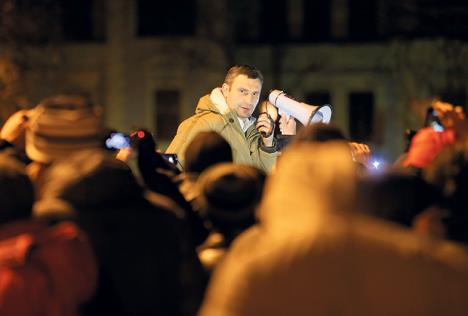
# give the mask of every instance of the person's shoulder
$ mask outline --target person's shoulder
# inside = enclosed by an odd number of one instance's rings
[[[208,111],[212,111],[216,110],[216,107],[212,101],[209,94],[208,94],[201,97],[198,102],[195,111],[195,113],[198,113]]]
[[[147,191],[144,195],[145,200],[148,202],[151,207],[157,210],[159,214],[165,217],[170,218],[177,221],[184,219],[185,215],[184,211],[179,207],[177,203],[168,197],[151,191]]]
[[[198,112],[191,118],[196,121],[197,124],[204,126],[209,130],[217,130],[221,128],[225,125],[228,120],[228,118],[227,117],[216,110],[211,109],[211,110],[207,109],[207,110]]]
[[[201,131],[216,130],[221,129],[224,125],[226,120],[221,114],[209,111],[202,111],[204,112],[199,112],[183,121],[179,126],[178,133],[188,132],[188,135],[195,135]]]
[[[463,245],[447,240],[435,238],[428,236],[416,234],[412,231],[390,222],[380,220],[361,214],[353,217],[353,225],[357,226],[353,231],[353,238],[359,245],[355,251],[364,251],[368,253],[372,252],[371,248],[381,253],[385,251],[393,253],[395,260],[403,260],[408,263],[411,262],[419,264],[423,263],[432,265],[435,271],[440,271],[436,266],[442,266],[449,267],[450,270],[462,272],[463,277],[468,277],[468,249]],[[366,242],[372,240],[372,246]]]

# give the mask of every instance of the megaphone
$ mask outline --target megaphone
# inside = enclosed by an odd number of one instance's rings
[[[332,111],[331,106],[327,104],[319,106],[311,105],[297,101],[288,96],[285,92],[278,90],[272,90],[269,95],[269,101],[277,108],[280,115],[286,115],[287,120],[291,115],[298,120],[304,125],[308,125],[314,123],[324,123],[328,124],[331,119]]]

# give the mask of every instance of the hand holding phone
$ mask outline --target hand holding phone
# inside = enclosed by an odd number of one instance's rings
[[[438,117],[438,112],[432,108],[430,108],[428,112],[427,124],[437,131],[440,132],[444,131],[444,128],[440,121],[440,120]]]
[[[168,162],[174,165],[177,165],[178,163],[178,161],[177,154],[169,153],[161,153],[161,156]]]
[[[435,121],[439,124],[445,129],[450,128],[458,129],[458,125],[465,125],[466,123],[464,112],[462,107],[454,105],[450,103],[438,100],[432,101],[432,107],[428,109],[428,114],[426,122],[426,125],[432,125],[432,122]],[[437,124],[435,128],[440,128]],[[433,121],[430,117],[434,117]]]
[[[20,110],[9,117],[8,119],[0,130],[0,138],[7,141],[12,144],[20,148],[24,147],[24,143],[25,131],[27,123],[29,119],[27,110]]]

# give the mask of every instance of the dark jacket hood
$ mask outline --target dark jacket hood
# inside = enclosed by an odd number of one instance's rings
[[[142,191],[130,169],[126,164],[114,158],[110,153],[99,150],[94,151],[85,151],[75,155],[66,160],[54,163],[46,173],[40,188],[40,192],[39,196],[41,201],[54,200],[61,200],[81,209],[100,207],[108,207],[114,205],[126,203],[142,196]]]

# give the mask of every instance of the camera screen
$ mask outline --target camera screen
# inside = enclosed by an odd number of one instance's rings
[[[435,130],[440,132],[445,130],[444,129],[444,128],[442,124],[441,124],[437,115],[437,111],[435,111],[432,107],[427,110],[427,112],[425,121],[425,125],[428,126],[432,127]]]
[[[438,132],[444,131],[444,127],[439,123],[436,121],[431,122],[430,124],[435,131],[440,131]]]
[[[114,132],[116,133],[111,133],[109,137],[106,139],[105,144],[108,149],[119,149],[128,148],[130,145],[130,140],[128,136],[124,134],[119,132]]]
[[[161,156],[167,161],[172,164],[176,165],[178,161],[177,158],[177,154],[172,154],[162,153]]]

